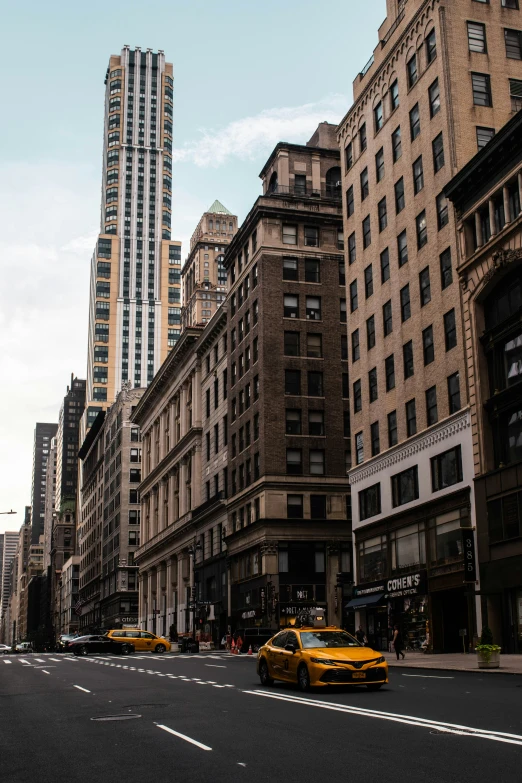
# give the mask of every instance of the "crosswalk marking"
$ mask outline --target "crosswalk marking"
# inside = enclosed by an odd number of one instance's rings
[[[9,660],[4,660],[4,663],[6,664],[10,664],[13,662]]]

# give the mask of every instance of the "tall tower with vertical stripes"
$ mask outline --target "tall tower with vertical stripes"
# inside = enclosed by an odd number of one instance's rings
[[[181,319],[181,243],[171,240],[173,98],[173,66],[165,61],[164,53],[125,46],[119,56],[111,55],[105,78],[105,99],[101,219],[100,232],[91,262],[86,409],[83,422],[83,433],[91,425],[98,412],[113,403],[123,384],[139,387],[147,386],[179,335]]]

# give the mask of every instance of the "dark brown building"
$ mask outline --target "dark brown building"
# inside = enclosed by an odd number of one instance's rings
[[[258,625],[275,628],[286,625],[301,607],[316,605],[327,607],[329,623],[341,623],[342,594],[336,583],[338,574],[351,581],[351,540],[349,490],[346,475],[350,455],[345,296],[339,155],[334,126],[323,122],[306,146],[279,142],[262,170],[263,191],[224,254],[228,274],[228,515],[226,540],[230,567],[231,621],[233,630]]]

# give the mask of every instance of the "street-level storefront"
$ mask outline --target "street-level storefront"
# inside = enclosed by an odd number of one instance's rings
[[[475,610],[476,571],[474,538],[470,523],[469,491],[465,490],[445,497],[436,503],[424,504],[402,514],[390,517],[356,531],[357,571],[359,579],[353,589],[353,596],[344,609],[355,613],[355,626],[362,625],[370,644],[380,650],[388,649],[395,625],[399,626],[407,648],[437,652],[461,652],[469,649],[477,633]],[[465,556],[469,566],[466,577],[464,568]]]

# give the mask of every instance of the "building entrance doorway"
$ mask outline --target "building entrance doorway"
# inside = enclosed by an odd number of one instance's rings
[[[465,648],[468,649],[471,631],[468,613],[468,602],[463,588],[431,592],[431,609],[433,629],[433,640],[432,644],[434,652],[451,653],[463,652],[463,639],[459,632],[466,628]]]

